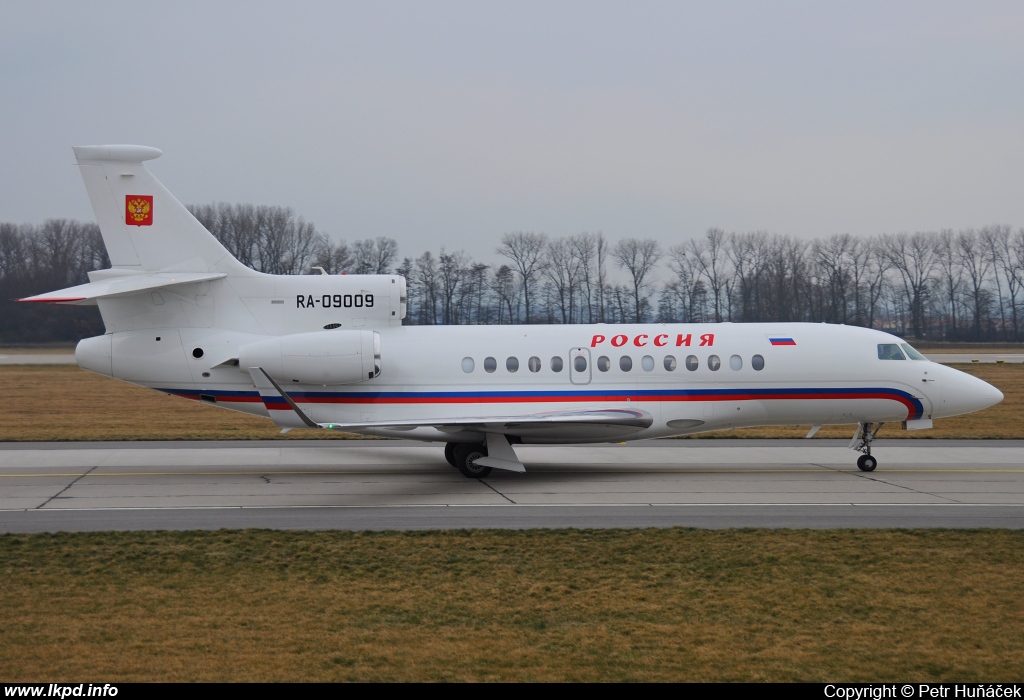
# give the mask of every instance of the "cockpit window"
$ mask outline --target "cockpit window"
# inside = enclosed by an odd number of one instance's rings
[[[878,344],[878,358],[882,360],[906,360],[898,344]]]
[[[901,346],[909,359],[914,360],[922,360],[926,361],[927,358],[907,343],[902,343]]]

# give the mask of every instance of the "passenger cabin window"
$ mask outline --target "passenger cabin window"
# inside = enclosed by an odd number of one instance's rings
[[[506,361],[506,368],[508,372],[513,373],[517,372],[519,368],[519,360],[515,357],[508,357]]]
[[[927,361],[927,358],[907,343],[904,343],[900,345],[910,360],[921,361]]]
[[[648,372],[653,371],[655,364],[654,357],[647,355],[649,356],[643,356],[641,360],[641,366],[644,371]]]
[[[462,361],[462,368],[465,373],[473,373],[475,366],[475,360],[471,357],[465,357]]]
[[[672,355],[667,355],[664,359],[664,366],[665,370],[671,372],[677,370],[677,363],[676,358]]]
[[[878,344],[877,348],[878,352],[878,358],[882,360],[906,360],[898,344]]]
[[[611,363],[609,357],[605,356],[600,356],[597,360],[597,367],[599,371],[604,372],[609,371]]]
[[[497,366],[496,361],[494,357],[486,357],[484,361],[484,368],[486,372],[491,373],[495,372]]]
[[[752,368],[756,371],[761,371],[764,367],[764,359],[762,355],[757,354],[752,357],[751,362]]]
[[[557,373],[563,371],[563,362],[562,358],[558,356],[551,357],[550,366],[552,371]]]
[[[732,370],[737,371],[741,370],[743,365],[742,358],[738,355],[732,355],[730,358],[730,366]]]
[[[531,373],[535,373],[539,372],[542,365],[541,361],[539,357],[533,356],[528,361],[528,367]]]
[[[630,356],[621,356],[619,362],[620,370],[624,372],[629,372],[632,368],[632,360]]]
[[[708,358],[708,368],[712,371],[716,371],[720,368],[721,362],[719,356],[715,355],[710,355]]]
[[[576,372],[585,372],[587,368],[587,359],[581,355],[577,355],[573,360],[573,367]]]
[[[693,355],[688,355],[685,361],[685,365],[688,371],[696,371],[699,367],[699,362],[697,357]]]

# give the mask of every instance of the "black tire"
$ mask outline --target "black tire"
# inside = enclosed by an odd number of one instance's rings
[[[474,463],[476,459],[487,455],[487,450],[485,444],[467,444],[462,443],[456,445],[454,452],[456,463],[456,468],[465,476],[469,478],[482,478],[487,476],[491,473],[492,468],[481,465],[477,465]]]
[[[446,443],[444,450],[444,455],[448,463],[453,467],[457,466],[455,455],[455,450],[458,443]]]
[[[860,470],[866,472],[871,472],[875,470],[877,466],[877,461],[873,456],[865,454],[858,458],[857,465]]]

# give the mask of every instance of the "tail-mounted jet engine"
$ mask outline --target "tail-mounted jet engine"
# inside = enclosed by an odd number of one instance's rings
[[[239,349],[239,369],[246,373],[250,367],[261,367],[276,381],[323,385],[339,385],[356,383],[372,379],[380,374],[380,333],[367,330],[329,330],[281,336],[245,345]]]

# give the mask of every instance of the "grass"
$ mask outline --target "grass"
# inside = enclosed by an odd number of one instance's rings
[[[1024,533],[1008,531],[709,531],[671,530],[367,533],[275,533],[260,531],[173,533],[113,533],[0,536],[1,677],[10,682],[66,677],[88,681],[828,681],[1019,681],[1024,671]]]
[[[4,386],[5,406],[0,423],[0,441],[155,440],[288,439],[342,439],[353,436],[325,431],[295,430],[282,437],[271,421],[175,397],[90,373],[73,366],[45,366],[17,365],[0,367],[0,385]],[[966,416],[937,420],[935,429],[924,431],[901,431],[898,426],[887,426],[880,435],[885,438],[975,438],[979,439],[1024,438],[1024,364],[981,364],[956,366],[997,386],[1007,396],[1000,405]],[[808,425],[741,429],[704,434],[693,437],[799,438],[807,434]],[[825,426],[817,436],[851,438],[854,426]]]
[[[172,396],[82,370],[76,366],[28,365],[0,366],[0,385],[5,387],[6,406],[0,425],[0,441],[157,440],[280,439],[339,439],[347,436],[327,431],[298,430],[280,437],[280,430],[269,420]]]

